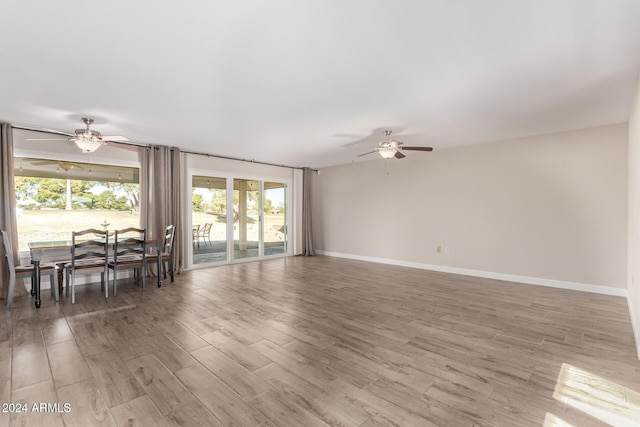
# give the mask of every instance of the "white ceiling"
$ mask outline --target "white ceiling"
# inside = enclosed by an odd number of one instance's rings
[[[197,0],[174,2],[115,0],[100,3],[75,0],[55,1],[4,1],[0,12],[0,119],[14,124],[68,131],[83,127],[80,118],[86,116],[96,119],[93,128],[107,135],[123,135],[136,142],[178,146],[186,150],[286,165],[320,167],[350,162],[382,138],[385,127],[408,145],[428,145],[437,150],[453,146],[595,126],[627,121],[640,72],[640,0],[271,0]],[[413,151],[407,155],[429,156]]]

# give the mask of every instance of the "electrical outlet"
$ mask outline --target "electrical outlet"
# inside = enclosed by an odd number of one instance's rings
[[[442,253],[442,247],[439,245],[436,246],[436,251],[438,254]]]
[[[449,254],[450,252],[450,250],[448,246],[445,246],[444,248],[444,252],[445,254]]]

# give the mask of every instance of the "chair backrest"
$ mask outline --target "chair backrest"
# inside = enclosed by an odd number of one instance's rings
[[[9,267],[9,271],[10,277],[15,279],[15,265],[13,257],[13,252],[11,243],[9,239],[8,234],[5,230],[0,230],[2,237],[3,244],[5,255]]]
[[[163,241],[162,251],[164,254],[173,255],[173,244],[175,236],[175,225],[168,225],[165,231],[165,235]]]
[[[72,262],[72,269],[75,265],[75,261],[83,259],[92,258],[103,260],[107,263],[109,244],[109,234],[106,230],[90,229],[72,232],[72,244],[71,248]]]
[[[212,223],[205,223],[204,228],[202,232],[203,235],[208,235],[211,229],[212,225]]]
[[[114,246],[114,262],[117,264],[118,257],[130,255],[135,255],[139,256],[143,259],[146,252],[146,229],[143,229],[132,227],[124,229],[116,230],[114,237],[115,241]]]

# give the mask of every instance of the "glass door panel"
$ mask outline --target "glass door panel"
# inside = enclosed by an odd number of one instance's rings
[[[192,180],[192,233],[193,255],[192,264],[198,264],[227,261],[227,199],[226,178],[202,176],[193,175]]]
[[[286,184],[274,182],[264,182],[264,198],[263,208],[264,216],[264,233],[263,237],[264,245],[264,255],[283,254],[287,252],[286,244],[287,240],[287,232],[286,213],[287,207],[286,192]]]
[[[233,228],[234,238],[234,247],[233,258],[237,259],[258,257],[262,255],[261,250],[261,224],[260,205],[261,207],[260,193],[261,181],[242,179],[234,179],[233,192],[234,214],[234,223]]]

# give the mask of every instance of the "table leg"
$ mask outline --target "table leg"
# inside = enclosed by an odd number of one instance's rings
[[[65,264],[61,264],[59,265],[58,274],[58,281],[59,295],[63,296],[64,280],[64,273],[63,275]]]
[[[162,254],[158,249],[157,262],[157,285],[159,289],[161,286],[161,278]]]
[[[40,308],[41,304],[40,293],[40,282],[41,278],[40,271],[40,262],[39,260],[35,260],[33,261],[34,267],[34,278],[35,298],[35,306],[36,308]]]

